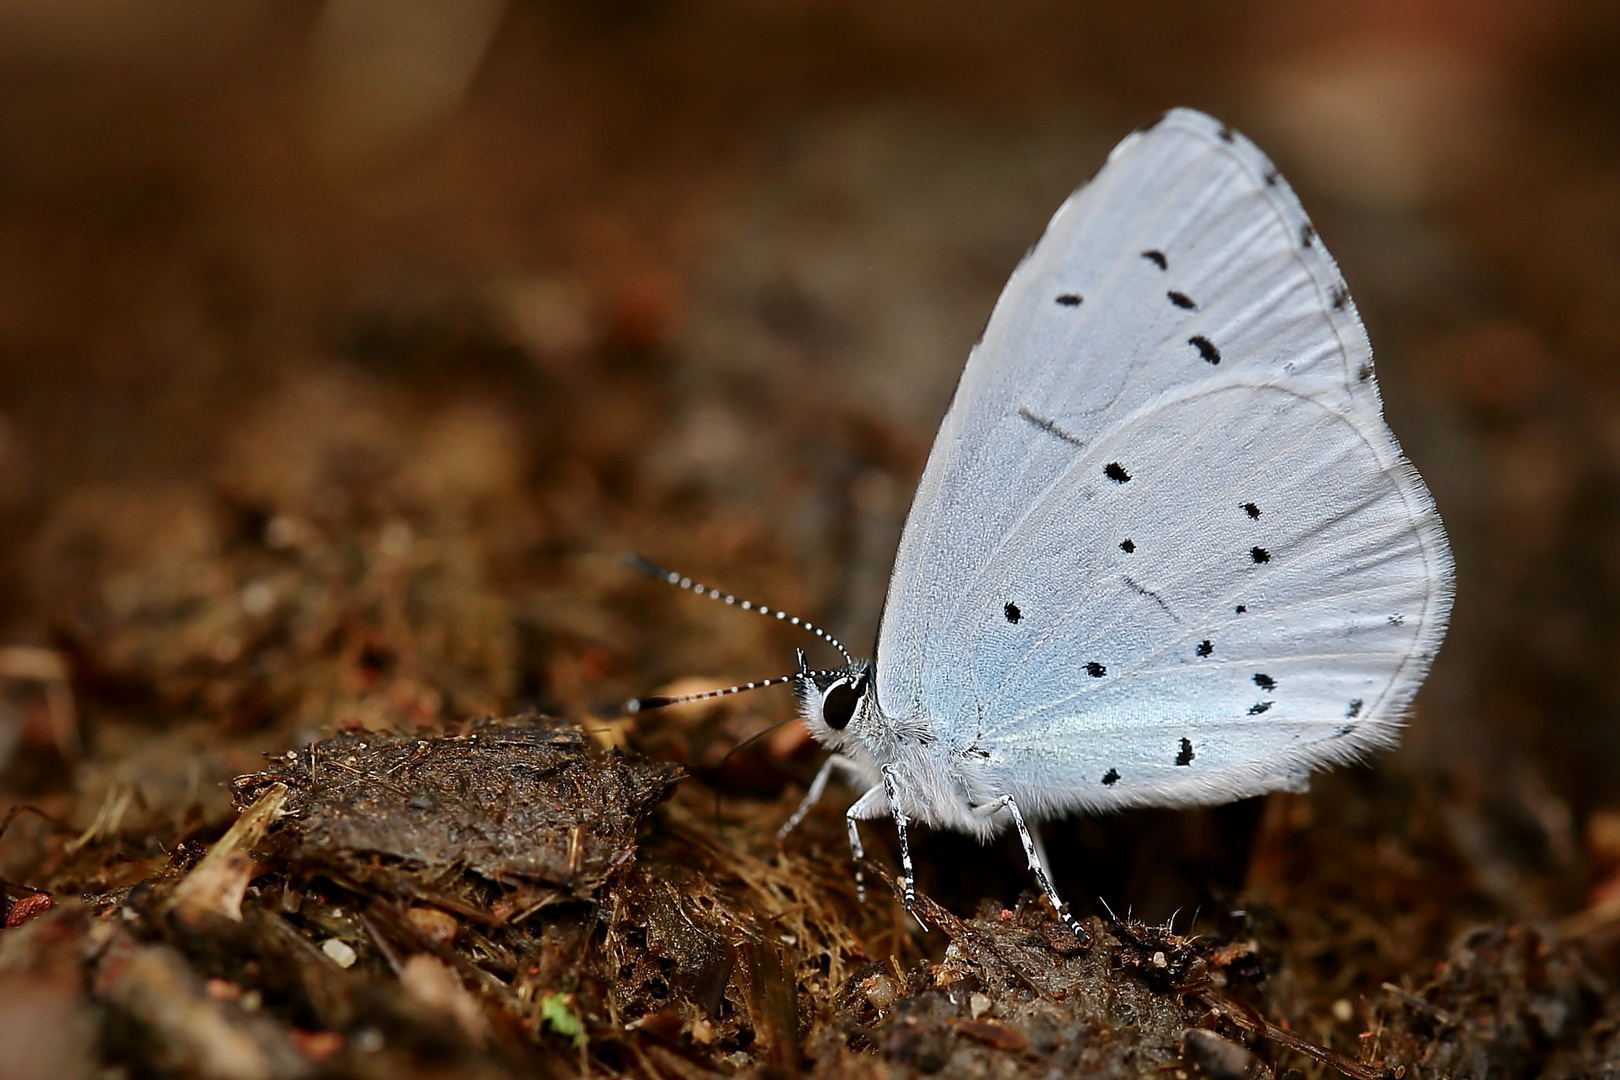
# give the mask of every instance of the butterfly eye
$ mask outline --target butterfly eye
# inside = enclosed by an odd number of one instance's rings
[[[853,686],[847,682],[840,681],[828,689],[822,698],[822,716],[826,724],[834,730],[843,730],[851,720],[865,688],[865,680],[863,679]]]

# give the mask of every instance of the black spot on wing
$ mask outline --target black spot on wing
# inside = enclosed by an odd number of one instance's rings
[[[1179,308],[1189,310],[1195,309],[1197,305],[1192,299],[1185,294],[1175,290],[1170,290],[1166,294],[1171,303]]]
[[[1343,311],[1349,300],[1349,292],[1347,286],[1341,281],[1329,290],[1329,301],[1333,311]]]
[[[1104,467],[1104,475],[1116,483],[1121,484],[1128,482],[1131,478],[1129,474],[1119,462],[1112,462]]]
[[[1183,737],[1180,741],[1180,750],[1174,762],[1176,766],[1189,766],[1195,757],[1193,745],[1189,738]]]
[[[1223,124],[1218,131],[1219,138],[1228,143],[1235,142],[1235,134],[1232,128]]]
[[[1310,249],[1313,245],[1317,234],[1312,224],[1307,222],[1300,227],[1300,241],[1303,247]]]
[[[1113,786],[1120,779],[1120,775],[1116,769],[1110,768],[1101,779],[1103,786]]]
[[[1071,307],[1077,307],[1081,304],[1083,299],[1079,294],[1071,293],[1066,293],[1056,297],[1056,303],[1062,306]]]
[[[1195,335],[1188,339],[1188,344],[1196,348],[1202,359],[1212,365],[1218,365],[1221,360],[1221,354],[1219,350],[1208,338],[1201,335]]]
[[[1106,667],[1102,664],[1093,660],[1085,665],[1085,669],[1088,675],[1094,678],[1102,678],[1106,673]]]
[[[1020,622],[1022,616],[1020,608],[1014,603],[1010,601],[1004,605],[1004,613],[1007,623],[1016,624]]]
[[[1354,699],[1350,702],[1347,710],[1346,717],[1352,719],[1359,716],[1363,706],[1363,699]]]
[[[1256,504],[1252,502],[1242,504],[1242,508],[1251,519],[1258,519],[1261,515],[1260,510]]]
[[[1267,171],[1263,179],[1267,187],[1275,186],[1278,182],[1280,178],[1279,174],[1274,168]]]
[[[1136,546],[1132,540],[1128,538],[1120,542],[1119,546],[1122,551],[1128,554],[1132,553],[1136,550]]]
[[[1211,640],[1205,638],[1196,648],[1196,654],[1200,657],[1207,657],[1213,654],[1213,645]]]
[[[1276,680],[1267,674],[1261,673],[1256,673],[1253,677],[1254,683],[1263,690],[1269,691],[1275,689],[1276,685]]]
[[[1167,260],[1163,252],[1156,249],[1152,249],[1141,252],[1141,257],[1153,263],[1161,270],[1167,270]]]
[[[1250,553],[1252,561],[1256,564],[1261,564],[1268,563],[1271,558],[1270,553],[1264,548],[1256,546],[1252,548]]]
[[[1363,364],[1358,370],[1357,376],[1359,381],[1367,381],[1372,378],[1373,370],[1371,364]]]
[[[1247,606],[1243,604],[1239,604],[1234,608],[1234,612],[1238,614],[1242,614],[1247,612]]]
[[[1268,711],[1274,703],[1271,701],[1265,701],[1254,704],[1248,710],[1249,715],[1259,715]]]

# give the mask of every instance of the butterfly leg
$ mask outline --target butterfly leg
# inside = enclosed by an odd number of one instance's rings
[[[900,846],[904,896],[904,903],[909,911],[915,900],[915,872],[909,848],[908,831],[909,819],[899,807],[893,766],[882,766],[883,790],[896,827]]]
[[[1035,877],[1038,886],[1048,898],[1068,928],[1082,941],[1090,941],[1090,935],[1074,918],[1051,882],[1044,855],[1044,847],[1037,835],[1030,830],[1011,795],[1005,795],[991,803],[975,808],[975,813],[988,816],[1005,809],[1009,814],[1019,834],[1030,869]]]
[[[792,815],[779,829],[777,835],[778,840],[785,839],[805,818],[822,796],[834,771],[841,771],[848,777],[864,787],[865,779],[852,759],[840,754],[833,754],[828,757],[810,785],[806,795]]]
[[[900,849],[903,884],[903,905],[926,933],[929,928],[916,914],[914,907],[916,897],[914,865],[910,854],[908,834],[909,818],[900,808],[897,792],[896,771],[894,766],[882,766],[883,791],[896,827]]]
[[[846,823],[849,841],[855,864],[855,878],[858,902],[865,903],[864,873],[860,865],[864,859],[864,850],[858,831],[858,820],[878,816],[880,803],[885,797],[884,788],[874,786],[853,803],[846,812]]]
[[[1042,866],[1050,867],[1051,862],[1047,852],[1039,822],[1029,827],[1030,836],[1036,855]]]

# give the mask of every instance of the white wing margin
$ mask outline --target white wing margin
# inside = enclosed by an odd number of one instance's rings
[[[1311,768],[1389,744],[1444,635],[1454,583],[1450,553],[1430,496],[1384,422],[1366,334],[1340,274],[1288,185],[1253,144],[1203,114],[1179,109],[1118,145],[1094,180],[1068,199],[1010,280],[969,360],[926,467],[899,548],[878,645],[876,689],[885,715],[927,724],[960,758],[975,802],[1011,792],[1028,811],[1213,802],[1298,784]]]

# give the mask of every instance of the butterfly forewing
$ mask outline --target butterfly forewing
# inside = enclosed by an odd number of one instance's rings
[[[927,465],[897,557],[878,648],[876,685],[886,714],[925,721],[956,750],[974,752],[986,776],[1018,779],[982,799],[1011,792],[1037,805],[1102,807],[1125,802],[1216,801],[1296,782],[1307,769],[1388,742],[1443,633],[1451,591],[1450,557],[1429,497],[1382,420],[1366,337],[1337,270],[1291,192],[1256,148],[1203,115],[1180,110],[1119,146],[1095,180],[1066,202],[1007,286],[968,365]]]

